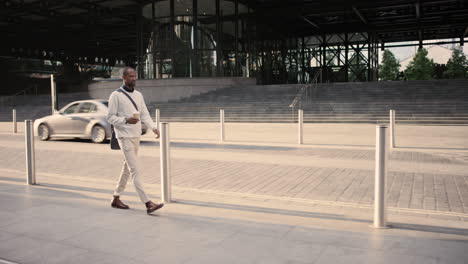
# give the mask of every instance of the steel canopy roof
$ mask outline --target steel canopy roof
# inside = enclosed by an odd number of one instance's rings
[[[270,38],[274,36],[288,38],[349,32],[368,32],[375,33],[379,41],[383,43],[432,39],[463,38],[468,34],[468,0],[438,0],[416,1],[390,0],[358,1],[336,0],[323,1],[311,0],[237,0],[248,5],[255,11],[249,15],[257,24],[257,38]],[[39,57],[43,51],[56,53],[56,55],[119,58],[135,58],[137,48],[137,23],[140,6],[148,2],[136,0],[78,0],[72,1],[50,0],[2,0],[0,4],[0,30],[2,37],[0,55],[7,55],[13,51],[21,50],[22,54]]]

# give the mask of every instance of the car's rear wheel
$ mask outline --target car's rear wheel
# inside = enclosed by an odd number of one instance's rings
[[[50,137],[50,131],[49,127],[45,124],[40,124],[38,128],[38,135],[41,141],[47,141]]]
[[[95,125],[92,129],[91,138],[92,142],[95,143],[101,143],[105,141],[106,137],[106,133],[104,128],[103,127],[99,125]]]

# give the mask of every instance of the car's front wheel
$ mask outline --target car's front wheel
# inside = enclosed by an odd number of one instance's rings
[[[104,128],[103,127],[99,125],[95,125],[92,129],[91,138],[92,142],[95,143],[101,143],[105,141],[106,137],[106,133]]]
[[[49,127],[45,124],[40,124],[38,128],[38,135],[41,141],[47,141],[50,137],[50,131]]]

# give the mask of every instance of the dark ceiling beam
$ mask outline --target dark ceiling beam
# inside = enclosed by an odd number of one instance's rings
[[[418,36],[419,44],[419,48],[422,48],[423,42],[423,37],[422,30],[420,29],[418,29]]]
[[[306,17],[303,16],[302,19],[317,29],[320,29],[320,27],[315,23]]]
[[[112,3],[113,0],[100,0],[98,1],[82,0],[65,1],[61,0],[49,0],[45,1],[37,0],[26,3],[19,3],[3,8],[10,13],[14,15],[28,14],[35,11],[42,10],[47,10],[54,11],[66,9],[71,8],[76,8],[85,10],[96,9],[102,10],[113,9],[112,7],[106,7],[98,5],[107,2]],[[139,1],[129,1],[134,3],[129,6],[138,6]],[[15,13],[10,11],[15,11]]]
[[[425,19],[427,17],[436,18],[440,20],[442,16],[451,17],[456,15],[458,16],[462,16],[466,18],[466,14],[468,13],[468,7],[460,8],[451,10],[431,11],[424,12],[424,16],[421,17],[421,19]],[[326,16],[342,16],[345,14],[343,11],[339,11],[325,12],[319,13],[314,10],[310,10],[304,9],[303,16],[318,18]],[[401,18],[410,18],[414,20],[416,16],[414,11],[410,13],[402,12],[401,11],[400,15],[392,16],[385,16],[381,17],[379,16],[373,16],[372,15],[372,20],[376,19],[383,20],[395,20]],[[375,14],[375,10],[368,10],[370,14]],[[359,8],[359,11],[364,11],[364,8]],[[371,17],[369,16],[367,17],[368,21]]]
[[[412,1],[358,1],[359,3],[359,9],[362,11],[373,11],[393,9],[403,9],[412,8],[410,7],[414,5],[414,0]],[[428,0],[424,0],[424,5],[434,5],[432,6],[446,5],[451,3],[456,4],[460,2],[460,0],[433,0],[435,1]]]
[[[1,46],[12,48],[28,48],[51,49],[59,49],[78,48],[76,49],[84,48],[104,48],[114,45],[129,45],[130,48],[135,41],[136,37],[133,39],[120,39],[119,41],[99,40],[91,39],[93,40],[84,40],[80,42],[74,41],[74,39],[71,41],[64,40],[62,41],[52,40],[48,40],[34,41],[34,39],[20,39],[13,41],[7,43]]]
[[[416,18],[419,20],[421,18],[420,5],[419,1],[415,3],[415,8]]]
[[[364,24],[368,24],[368,21],[367,20],[355,6],[353,6],[352,9],[354,12],[360,19]]]
[[[134,18],[133,12],[126,9],[122,10],[119,10],[118,16],[111,16],[108,14],[99,14],[99,16],[94,17],[87,13],[83,14],[69,15],[66,14],[58,16],[46,16],[41,13],[37,12],[31,12],[31,14],[41,16],[45,18],[42,20],[30,20],[20,17],[15,17],[17,22],[14,24],[22,24],[35,27],[48,26],[55,24],[67,25],[68,24],[83,24],[85,25],[91,22],[95,23],[101,21],[105,21],[110,18],[114,19],[117,18],[122,20],[122,23],[128,23],[129,21],[133,22]],[[9,17],[4,17],[0,18],[1,21],[7,22],[11,22],[11,16]]]
[[[114,8],[98,7],[87,9],[88,1],[79,1],[86,6],[82,6],[76,3],[77,1],[55,1],[56,5],[54,6],[51,4],[45,8],[38,6],[37,2],[22,5],[24,6],[30,6],[26,8],[19,8],[20,12],[0,12],[0,14],[9,14],[0,16],[1,20],[8,23],[19,24],[25,24],[31,28],[31,24],[35,27],[56,25],[77,24],[95,24],[100,21],[104,21],[117,18],[122,20],[122,23],[135,23],[134,7],[129,8],[125,7]],[[80,14],[71,15],[62,10],[56,11],[64,7],[71,8],[78,8],[88,11]],[[26,17],[33,15],[43,17],[43,20],[31,20]]]
[[[459,38],[468,34],[466,19],[468,8],[461,0],[414,0],[410,1],[404,0],[364,0],[360,1],[330,0],[325,5],[316,0],[294,0],[290,1],[270,0],[236,0],[255,6],[260,13],[245,15],[247,19],[256,19],[259,24],[257,28],[257,36],[281,39],[320,34],[351,32],[365,32],[372,30],[381,35],[389,34],[383,38],[387,42],[392,42],[392,37],[396,40],[415,40],[427,38]],[[21,47],[25,45],[63,50],[67,49],[80,54],[93,54],[99,52],[106,54],[135,54],[136,38],[135,9],[146,1],[140,0],[127,1],[121,9],[114,0],[82,0],[70,1],[48,0],[25,0],[21,6],[21,0],[12,0],[13,6],[6,8],[0,8],[0,22],[6,21],[8,26],[0,26],[0,30],[7,41],[0,46]],[[50,22],[32,21],[28,16],[39,16]],[[87,12],[73,15],[67,15],[70,10],[85,10]],[[394,12],[395,16],[391,15],[379,16],[378,11]],[[328,21],[330,16],[335,16],[339,19]],[[124,30],[120,25],[129,26]],[[41,2],[50,4],[45,6]],[[354,7],[350,2],[356,3]]]
[[[116,35],[126,37],[127,34],[135,34],[135,29],[133,25],[127,25],[119,27],[111,25],[88,25],[78,29],[68,28],[61,25],[53,26],[49,27],[33,28],[27,28],[25,24],[20,26],[11,26],[6,28],[1,32],[4,34],[11,34],[19,38],[27,37],[33,35],[44,36],[58,38],[63,38],[63,34],[73,36],[77,34],[82,34],[86,36],[97,34],[101,36]],[[17,32],[27,32],[27,34],[20,34]]]
[[[386,24],[397,22],[398,23],[405,23],[414,24],[414,18],[412,15],[411,17],[407,17],[401,18],[395,20],[391,19],[383,20],[385,19],[377,19],[373,20],[373,25]],[[441,19],[442,18],[434,16],[430,17],[423,16],[425,17],[420,20],[423,23],[431,22],[432,21],[436,21],[441,24]],[[458,15],[451,15],[449,19],[449,21],[454,21],[461,20],[459,21],[465,20],[466,15],[465,14],[461,15],[462,14]],[[467,12],[468,14],[468,9]]]
[[[449,24],[442,24],[438,21],[433,21],[426,23],[422,23],[420,27],[413,22],[414,23],[408,23],[402,24],[396,23],[378,27],[366,25],[357,22],[353,23],[349,23],[345,25],[341,24],[333,25],[334,26],[326,25],[321,25],[320,31],[319,29],[317,33],[320,34],[332,34],[350,32],[368,32],[373,30],[377,33],[388,33],[409,32],[413,32],[417,36],[419,29],[423,30],[434,29],[448,30],[453,29],[456,31],[460,32],[466,27],[466,23],[461,21],[457,22],[452,22]],[[305,24],[297,30],[300,32],[311,32]],[[459,37],[459,32],[456,36],[452,37]]]
[[[419,49],[422,49],[423,45],[423,35],[421,27],[421,9],[420,5],[419,0],[415,3],[415,11],[418,28],[417,32],[418,36],[419,44]]]
[[[305,3],[302,8],[305,10],[313,11],[316,14],[326,13],[339,11],[343,9],[343,5],[348,5],[348,2],[359,2],[359,9],[362,11],[370,11],[378,9],[402,9],[407,8],[412,4],[407,2],[409,1],[404,1],[407,3],[394,4],[390,1],[382,3],[382,1],[377,2],[375,1],[370,2],[368,1],[341,1],[341,3],[329,3],[316,5]]]

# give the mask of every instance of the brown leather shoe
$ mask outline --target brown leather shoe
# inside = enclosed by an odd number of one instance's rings
[[[151,201],[148,201],[146,204],[147,209],[147,213],[149,214],[163,207],[164,205],[163,203],[159,204],[156,204]]]
[[[111,204],[111,205],[113,208],[124,209],[129,209],[129,206],[125,205],[120,199],[119,196],[114,196],[114,198]]]

